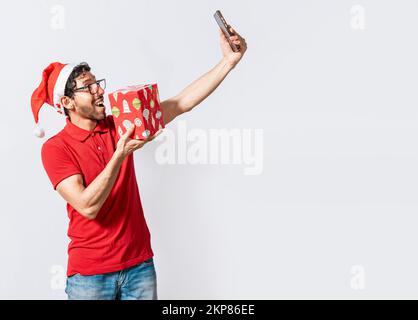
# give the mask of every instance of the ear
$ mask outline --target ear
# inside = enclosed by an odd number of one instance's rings
[[[60,99],[60,102],[62,106],[69,110],[73,110],[74,108],[74,103],[73,99],[70,98],[66,96],[62,96]]]

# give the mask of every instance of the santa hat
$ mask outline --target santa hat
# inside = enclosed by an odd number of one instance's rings
[[[31,99],[31,106],[36,125],[34,132],[35,135],[40,138],[44,137],[45,133],[44,129],[39,126],[39,109],[46,103],[55,108],[58,113],[64,114],[63,106],[61,106],[60,99],[64,94],[66,83],[73,69],[77,65],[73,64],[64,64],[57,62],[53,62],[48,67],[43,70],[42,80],[40,84],[33,93]]]

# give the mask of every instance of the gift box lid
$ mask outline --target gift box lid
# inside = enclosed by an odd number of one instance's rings
[[[115,91],[112,92],[115,93],[121,93],[126,94],[124,93],[135,91],[139,91],[149,87],[156,86],[156,84],[141,84],[137,85],[133,85],[124,87]]]

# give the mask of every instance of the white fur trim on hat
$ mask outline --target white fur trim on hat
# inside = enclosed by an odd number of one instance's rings
[[[53,98],[54,108],[60,113],[64,114],[64,111],[59,100],[63,95],[64,97],[65,87],[66,83],[72,71],[76,65],[77,64],[70,63],[72,64],[66,64],[62,69],[56,81],[53,92]]]

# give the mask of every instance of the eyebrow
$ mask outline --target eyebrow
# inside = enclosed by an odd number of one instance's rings
[[[93,79],[87,79],[82,81],[83,84],[86,84],[88,82],[92,82],[93,84],[96,80],[95,76]]]

